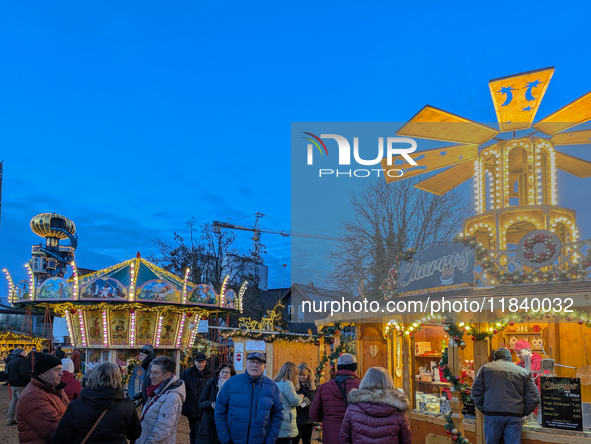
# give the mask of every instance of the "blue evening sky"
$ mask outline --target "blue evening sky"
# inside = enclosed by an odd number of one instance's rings
[[[29,220],[39,212],[56,212],[73,219],[79,231],[78,265],[87,268],[102,268],[133,257],[138,250],[145,257],[154,251],[150,238],[172,239],[173,230],[185,234],[184,223],[194,215],[198,222],[240,218],[258,211],[286,221],[291,219],[290,127],[292,122],[403,122],[427,103],[478,121],[489,122],[496,119],[487,86],[489,79],[554,65],[557,69],[538,114],[538,119],[591,90],[587,2],[563,4],[547,1],[520,5],[514,2],[278,2],[250,2],[64,1],[60,2],[3,2],[0,9],[0,160],[5,160],[0,239],[0,268],[8,267],[16,282],[25,276],[23,264],[30,258],[30,246],[42,240],[29,231]],[[271,288],[290,285],[290,242],[279,235],[265,235]],[[568,187],[561,187],[560,204],[581,211],[581,190],[589,187],[589,181],[566,179]],[[292,225],[294,231],[323,233],[328,228],[321,218],[307,217],[305,227]],[[249,232],[237,232],[239,248],[246,253],[251,246]],[[317,190],[326,201],[345,197],[346,192]],[[591,238],[591,229],[581,226],[581,234]],[[262,226],[276,229],[280,226],[265,220]],[[586,153],[563,150],[590,159]],[[252,226],[252,218],[240,222]]]

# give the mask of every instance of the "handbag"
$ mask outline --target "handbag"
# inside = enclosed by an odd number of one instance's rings
[[[109,409],[105,409],[101,414],[85,437],[81,443],[81,444],[85,444],[88,439],[92,433],[98,425],[102,419]]]

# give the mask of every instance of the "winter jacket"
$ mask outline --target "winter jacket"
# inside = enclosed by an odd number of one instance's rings
[[[153,396],[149,398],[142,412],[142,433],[136,444],[176,444],[176,431],[186,393],[184,381],[178,380],[177,376],[173,376],[162,383],[155,391]]]
[[[104,387],[100,388],[85,387],[80,393],[80,397],[70,403],[52,438],[52,444],[80,444],[104,410],[108,410],[86,442],[86,444],[127,444],[127,439],[137,439],[141,434],[141,425],[133,401],[124,397],[123,389],[117,389]]]
[[[412,444],[412,436],[405,413],[409,409],[410,405],[408,398],[397,390],[365,389],[354,389],[349,393],[348,398],[350,404],[345,415],[340,432],[340,444]]]
[[[64,359],[66,356],[65,352],[60,349],[56,349],[52,354],[55,356],[59,359]]]
[[[182,411],[182,415],[186,416],[189,418],[201,418],[202,413],[197,406],[205,385],[211,377],[210,371],[207,367],[202,371],[198,371],[196,367],[192,365],[192,367],[183,371],[180,376],[180,379],[185,382],[186,392],[186,399],[183,405]]]
[[[141,392],[144,406],[146,405],[148,398],[147,391],[147,387],[151,384],[150,375],[151,362],[156,358],[155,354],[151,353],[143,360],[141,366],[144,370],[144,373]]]
[[[53,433],[56,429],[60,420],[66,411],[69,401],[66,393],[62,390],[65,384],[61,383],[56,387],[52,388],[48,386],[42,381],[34,377],[22,392],[17,404],[17,419],[19,435],[19,442],[22,444],[28,443],[33,444],[48,444]]]
[[[471,393],[476,407],[487,416],[504,416],[523,417],[528,415],[534,411],[538,405],[540,399],[540,395],[530,372],[516,365],[511,362],[511,353],[506,349],[498,349],[495,354],[498,360],[483,365],[479,370],[474,380]]]
[[[214,378],[209,380],[206,384],[199,399],[198,407],[202,414],[200,426],[197,437],[196,442],[191,444],[219,444],[220,442],[217,435],[217,431],[215,423],[214,410],[210,405],[217,400],[218,391],[218,379],[216,375]]]
[[[76,372],[80,371],[81,367],[81,356],[79,352],[75,350],[74,350],[71,355],[71,360],[73,361],[74,367],[74,371]]]
[[[74,376],[69,372],[64,370],[62,375],[61,382],[66,384],[63,390],[65,391],[68,396],[69,400],[71,401],[80,397],[80,392],[82,389],[80,382],[74,378]]]
[[[228,378],[223,386],[217,398],[214,416],[219,439],[223,444],[231,441],[235,444],[274,444],[279,433],[283,418],[282,412],[283,408],[279,389],[273,380],[263,375],[253,379],[247,372]]]
[[[347,410],[347,405],[335,381],[336,377],[343,381],[341,383],[345,389],[347,394],[354,388],[358,388],[360,383],[359,378],[355,373],[349,370],[338,370],[335,376],[335,378],[319,386],[314,401],[310,407],[309,416],[313,421],[322,422],[323,436],[323,444],[339,444],[339,436],[343,419]],[[344,380],[342,378],[352,378]]]
[[[31,372],[28,360],[24,357],[19,355],[20,356],[13,356],[8,363],[6,368],[8,373],[8,382],[11,387],[25,387],[30,382],[31,378]]]
[[[309,424],[314,424],[313,420],[309,418],[310,404],[304,407],[298,406],[296,410],[297,414],[296,422],[298,425]],[[300,388],[297,392],[298,394],[302,394],[309,399],[310,402],[314,401],[316,390],[310,390],[308,385],[304,383],[305,384],[300,384]]]
[[[288,380],[283,382],[276,382],[280,392],[283,406],[283,418],[278,437],[281,438],[295,438],[298,434],[298,430],[296,420],[297,413],[296,409],[302,402],[302,398],[298,395],[292,382]]]

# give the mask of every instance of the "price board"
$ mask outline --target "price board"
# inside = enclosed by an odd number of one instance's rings
[[[542,427],[579,431],[583,430],[580,378],[541,377],[541,396],[542,418]]]

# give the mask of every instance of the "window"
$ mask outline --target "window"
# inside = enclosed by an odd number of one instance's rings
[[[288,308],[288,322],[293,322],[294,316],[294,307],[291,305],[290,305],[286,308]]]

